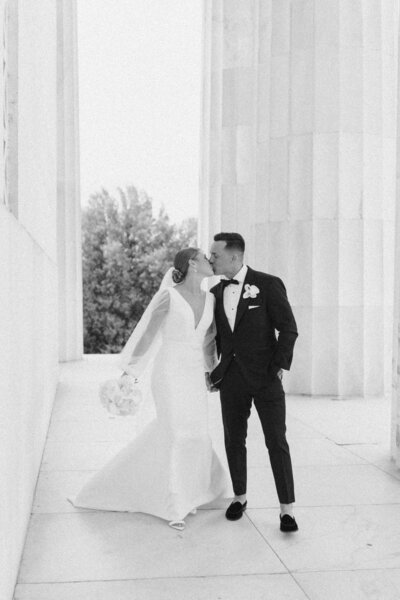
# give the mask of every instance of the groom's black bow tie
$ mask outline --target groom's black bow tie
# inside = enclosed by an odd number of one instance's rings
[[[227,285],[234,284],[238,285],[239,283],[239,281],[235,279],[221,279],[221,283],[224,289]]]

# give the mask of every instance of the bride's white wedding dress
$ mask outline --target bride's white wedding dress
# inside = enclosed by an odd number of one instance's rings
[[[212,368],[215,360],[214,328],[213,324],[214,296],[206,291],[204,310],[197,325],[192,308],[175,287],[168,287],[155,295],[140,324],[123,350],[121,364],[126,372],[140,377],[146,372],[157,415],[134,440],[89,480],[73,501],[74,506],[104,510],[149,513],[169,521],[182,520],[194,509],[219,497],[229,497],[231,493],[230,479],[213,449],[208,427],[207,394],[204,373]]]

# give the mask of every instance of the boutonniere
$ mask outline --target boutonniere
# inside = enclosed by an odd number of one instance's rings
[[[246,284],[244,287],[245,291],[243,295],[243,298],[256,298],[260,291],[258,287],[254,285]]]

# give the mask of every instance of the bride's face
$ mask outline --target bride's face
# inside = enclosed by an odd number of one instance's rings
[[[206,277],[210,277],[214,274],[211,266],[205,254],[200,250],[196,256],[194,260],[195,264],[195,267],[198,273]]]

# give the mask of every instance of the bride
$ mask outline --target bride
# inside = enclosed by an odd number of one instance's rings
[[[121,353],[120,365],[125,372],[138,378],[148,394],[153,397],[157,416],[134,440],[88,481],[73,502],[74,506],[105,510],[149,513],[168,521],[170,526],[182,530],[185,526],[185,516],[217,498],[231,496],[231,488],[229,479],[213,448],[208,428],[207,405],[208,374],[216,364],[214,313],[214,296],[209,292],[202,292],[201,280],[214,274],[205,255],[197,248],[186,248],[176,254],[173,268],[166,274],[160,289],[155,295]]]

